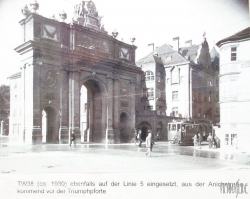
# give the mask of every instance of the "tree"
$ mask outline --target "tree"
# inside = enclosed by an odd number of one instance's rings
[[[1,85],[0,88],[0,118],[1,122],[2,120],[4,121],[3,125],[5,130],[3,134],[4,134],[8,135],[9,129],[9,120],[10,104],[10,87],[6,85]]]

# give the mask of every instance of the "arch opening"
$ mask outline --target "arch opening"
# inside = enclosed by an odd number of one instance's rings
[[[103,111],[103,97],[101,89],[97,81],[90,79],[83,83],[83,84],[81,88],[80,107],[80,118],[81,142],[102,142],[104,138],[103,137],[102,121],[103,121],[102,117]]]
[[[56,115],[55,110],[51,107],[46,107],[42,112],[42,143],[57,143],[58,141],[58,133],[59,133],[57,124],[56,119]]]

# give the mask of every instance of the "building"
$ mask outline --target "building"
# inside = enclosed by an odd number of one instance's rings
[[[95,5],[92,1],[81,2],[75,6],[75,15],[71,25],[64,22],[67,16],[64,12],[60,13],[60,19],[43,17],[37,13],[38,4],[36,1],[30,4],[30,9],[26,6],[22,10],[24,17],[20,22],[23,32],[23,42],[14,50],[21,55],[21,71],[9,78],[11,83],[11,99],[10,136],[19,137],[21,141],[30,144],[53,143],[69,143],[71,134],[75,133],[76,143],[89,142],[115,143],[131,141],[138,127],[136,121],[136,112],[140,104],[142,80],[144,75],[143,71],[135,65],[135,46],[116,40],[117,32],[112,32],[113,36],[108,35],[102,24]]]
[[[168,120],[172,118],[180,119],[184,119],[195,122],[199,122],[200,121],[215,124],[219,122],[219,106],[218,102],[219,98],[218,79],[218,69],[219,55],[214,47],[210,52],[206,38],[203,38],[203,42],[199,45],[195,45],[179,48],[179,50],[175,50],[172,46],[165,44],[159,47],[149,55],[139,60],[136,64],[145,72],[146,86],[148,93],[148,96],[155,96],[155,98],[148,98],[149,102],[148,108],[157,112],[166,111],[166,116]],[[162,99],[166,105],[159,104],[158,105],[154,99]],[[149,91],[153,91],[154,93],[149,92]]]
[[[249,91],[250,81],[249,77],[250,75],[250,28],[247,28],[231,36],[221,40],[216,44],[220,49],[220,72],[219,76],[220,94],[220,110],[221,120],[220,122],[221,128],[216,131],[218,135],[221,139],[222,147],[226,148],[235,145],[238,140],[238,148],[244,150],[249,150],[250,136],[249,137],[250,122],[249,118],[250,110],[250,89]],[[238,138],[234,140],[235,136]]]

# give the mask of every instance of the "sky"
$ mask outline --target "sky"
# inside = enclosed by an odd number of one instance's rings
[[[115,28],[119,33],[117,39],[129,43],[132,36],[136,38],[134,45],[137,46],[136,55],[136,61],[148,54],[153,50],[152,46],[147,45],[153,42],[155,47],[160,46],[166,43],[173,45],[173,37],[180,37],[180,47],[185,46],[185,41],[192,40],[193,45],[201,43],[203,34],[205,31],[207,40],[211,49],[215,43],[224,38],[232,35],[250,26],[249,13],[249,0],[155,0],[151,1],[133,0],[93,0],[99,13],[103,17],[102,21],[110,36]],[[20,56],[13,50],[18,46],[22,44],[21,39],[21,27],[19,23],[24,17],[21,13],[21,9],[25,4],[29,4],[30,0],[0,0],[0,34],[1,38],[0,53],[0,85],[5,84],[9,84],[7,77],[20,71]],[[58,18],[58,13],[64,10],[68,16],[66,22],[70,23],[73,16],[73,11],[74,5],[79,3],[81,0],[38,0],[40,7],[37,13],[49,18],[54,14]]]

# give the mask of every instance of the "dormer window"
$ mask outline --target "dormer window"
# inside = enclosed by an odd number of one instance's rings
[[[231,61],[236,61],[237,59],[237,47],[231,47]]]

